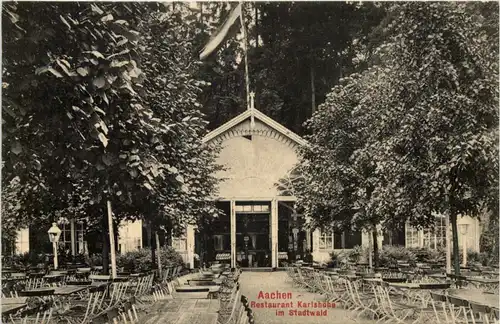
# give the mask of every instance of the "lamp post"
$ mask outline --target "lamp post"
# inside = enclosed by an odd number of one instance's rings
[[[466,236],[468,232],[468,224],[461,224],[460,227],[460,233],[462,234],[463,252],[463,266],[465,267],[467,264],[467,236]]]
[[[48,230],[49,239],[52,244],[53,244],[54,261],[54,270],[57,270],[58,266],[58,249],[57,245],[61,234],[61,230],[59,228],[56,223],[52,223],[52,227]]]

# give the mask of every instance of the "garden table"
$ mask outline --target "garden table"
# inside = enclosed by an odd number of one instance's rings
[[[66,285],[75,286],[87,286],[92,285],[92,281],[80,281],[76,280],[78,281],[68,281],[67,280]]]
[[[37,297],[53,295],[55,290],[55,288],[53,287],[46,287],[42,288],[37,288],[21,291],[21,295],[29,297]]]
[[[188,284],[191,286],[212,286],[219,285],[221,284],[221,280],[215,281],[211,279],[188,279]]]
[[[49,274],[42,277],[45,279],[59,279],[65,276],[63,275],[65,274]]]
[[[44,279],[46,283],[55,287],[61,284],[62,283],[65,276],[66,275],[58,274],[48,274],[50,275],[46,275],[42,278]]]
[[[191,286],[187,285],[185,286],[177,287],[176,290],[176,292],[201,292],[218,293],[220,290],[220,286],[214,285],[216,286]]]
[[[421,302],[422,306],[426,308],[430,299],[430,295],[427,290],[444,290],[449,288],[451,284],[447,283],[388,283],[389,286],[398,290],[403,290],[410,304],[415,304]]]
[[[482,289],[489,291],[498,291],[499,286],[500,282],[500,279],[496,279],[480,277],[466,277],[466,281],[472,284],[475,288]]]
[[[93,286],[89,285],[67,285],[69,286],[55,287],[53,295],[70,295],[78,293],[88,289]]]
[[[384,277],[383,276],[382,281],[390,283],[404,283],[408,280],[404,277]]]
[[[2,298],[1,303],[2,305],[19,304],[27,303],[27,301],[28,297],[15,297],[11,298]]]
[[[16,312],[26,307],[27,305],[27,303],[9,304],[4,304],[2,300],[2,307],[1,305],[2,311],[2,315],[8,315]]]
[[[495,294],[488,293],[477,290],[467,289],[449,289],[446,293],[450,296],[471,302],[476,304],[480,304],[498,310],[500,301],[499,299],[499,295]]]
[[[200,274],[202,275],[211,276],[215,274],[216,273],[214,273],[211,271],[201,271]]]
[[[72,298],[76,294],[82,297],[82,292],[87,290],[94,286],[90,285],[71,285],[67,286],[55,287],[53,295],[59,297],[54,299],[54,301],[56,308],[65,309],[70,307]]]
[[[436,279],[445,279],[446,281],[447,277],[446,274],[434,273],[436,274],[431,274],[427,275],[428,277]]]

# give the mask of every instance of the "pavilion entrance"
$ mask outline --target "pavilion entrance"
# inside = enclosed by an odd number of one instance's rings
[[[235,207],[236,221],[236,262],[239,267],[271,267],[272,263],[271,220],[271,212],[270,203],[264,202],[237,202]]]

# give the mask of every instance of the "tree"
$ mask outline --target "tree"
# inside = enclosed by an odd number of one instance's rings
[[[393,5],[388,12],[388,18],[384,23],[383,44],[373,51],[372,64],[361,76],[353,75],[345,84],[335,88],[321,109],[314,115],[309,124],[312,134],[309,138],[311,145],[302,152],[301,167],[309,187],[302,194],[301,202],[315,217],[318,224],[329,223],[332,219],[364,224],[383,223],[387,226],[408,223],[420,227],[434,226],[434,213],[448,214],[452,223],[454,255],[458,255],[458,240],[456,220],[458,215],[477,216],[486,208],[491,210],[498,185],[497,117],[498,77],[498,50],[490,38],[493,33],[481,23],[485,20],[477,10],[467,4],[445,3],[405,3]],[[459,260],[455,257],[455,272],[459,274]]]
[[[496,142],[498,122],[497,105],[498,52],[488,44],[494,44],[481,26],[482,16],[476,11],[471,12],[467,4],[447,3],[406,3],[393,6],[390,12],[392,19],[387,28],[387,42],[378,49],[380,64],[378,76],[383,80],[383,85],[368,86],[369,96],[360,110],[371,120],[365,132],[372,135],[367,144],[377,153],[373,155],[380,181],[374,192],[374,204],[380,213],[389,210],[394,218],[409,221],[416,226],[428,226],[434,223],[433,212],[449,215],[453,234],[453,254],[458,256],[458,234],[456,222],[458,215],[478,216],[492,198],[492,188],[498,188],[498,154]],[[455,258],[455,273],[459,273],[459,259]]]
[[[214,212],[208,198],[215,188],[215,179],[210,176],[215,167],[213,153],[200,145],[204,126],[196,101],[199,83],[191,77],[187,53],[188,43],[179,38],[170,44],[163,42],[159,51],[153,52],[151,38],[160,43],[160,34],[174,40],[177,32],[180,37],[186,25],[178,24],[168,25],[162,16],[170,8],[159,4],[131,4],[55,3],[45,6],[32,3],[4,4],[4,29],[10,37],[4,38],[4,107],[9,114],[4,125],[4,181],[19,175],[21,185],[40,197],[38,205],[24,206],[31,215],[42,213],[55,220],[57,212],[74,202],[89,221],[100,225],[106,234],[105,200],[113,202],[115,222],[125,219],[141,219],[149,221],[171,217],[163,222],[177,224],[193,218],[199,212]],[[107,271],[107,238],[104,242],[104,266]],[[161,57],[165,66],[156,65]],[[169,57],[160,51],[169,51],[170,46]],[[149,72],[147,80],[143,71]]]
[[[377,232],[376,226],[383,220],[382,214],[376,213],[371,204],[372,194],[375,188],[375,166],[372,160],[372,152],[365,149],[368,134],[361,132],[364,120],[353,118],[361,102],[366,94],[363,87],[367,84],[375,81],[375,75],[370,71],[361,75],[356,74],[342,80],[341,84],[335,87],[318,110],[306,124],[312,134],[305,137],[309,145],[302,148],[300,156],[301,160],[298,169],[300,174],[304,175],[306,185],[298,187],[298,204],[303,207],[308,215],[312,217],[311,227],[333,227],[340,231],[348,229],[365,229],[374,236],[374,257],[376,266],[378,259]]]

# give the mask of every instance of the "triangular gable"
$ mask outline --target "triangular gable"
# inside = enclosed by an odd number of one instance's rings
[[[207,134],[203,139],[203,143],[207,143],[213,140],[248,119],[254,118],[262,122],[267,126],[281,134],[297,144],[302,146],[306,144],[306,141],[296,134],[282,125],[275,121],[258,110],[254,108],[253,109],[249,109],[212,131]]]

